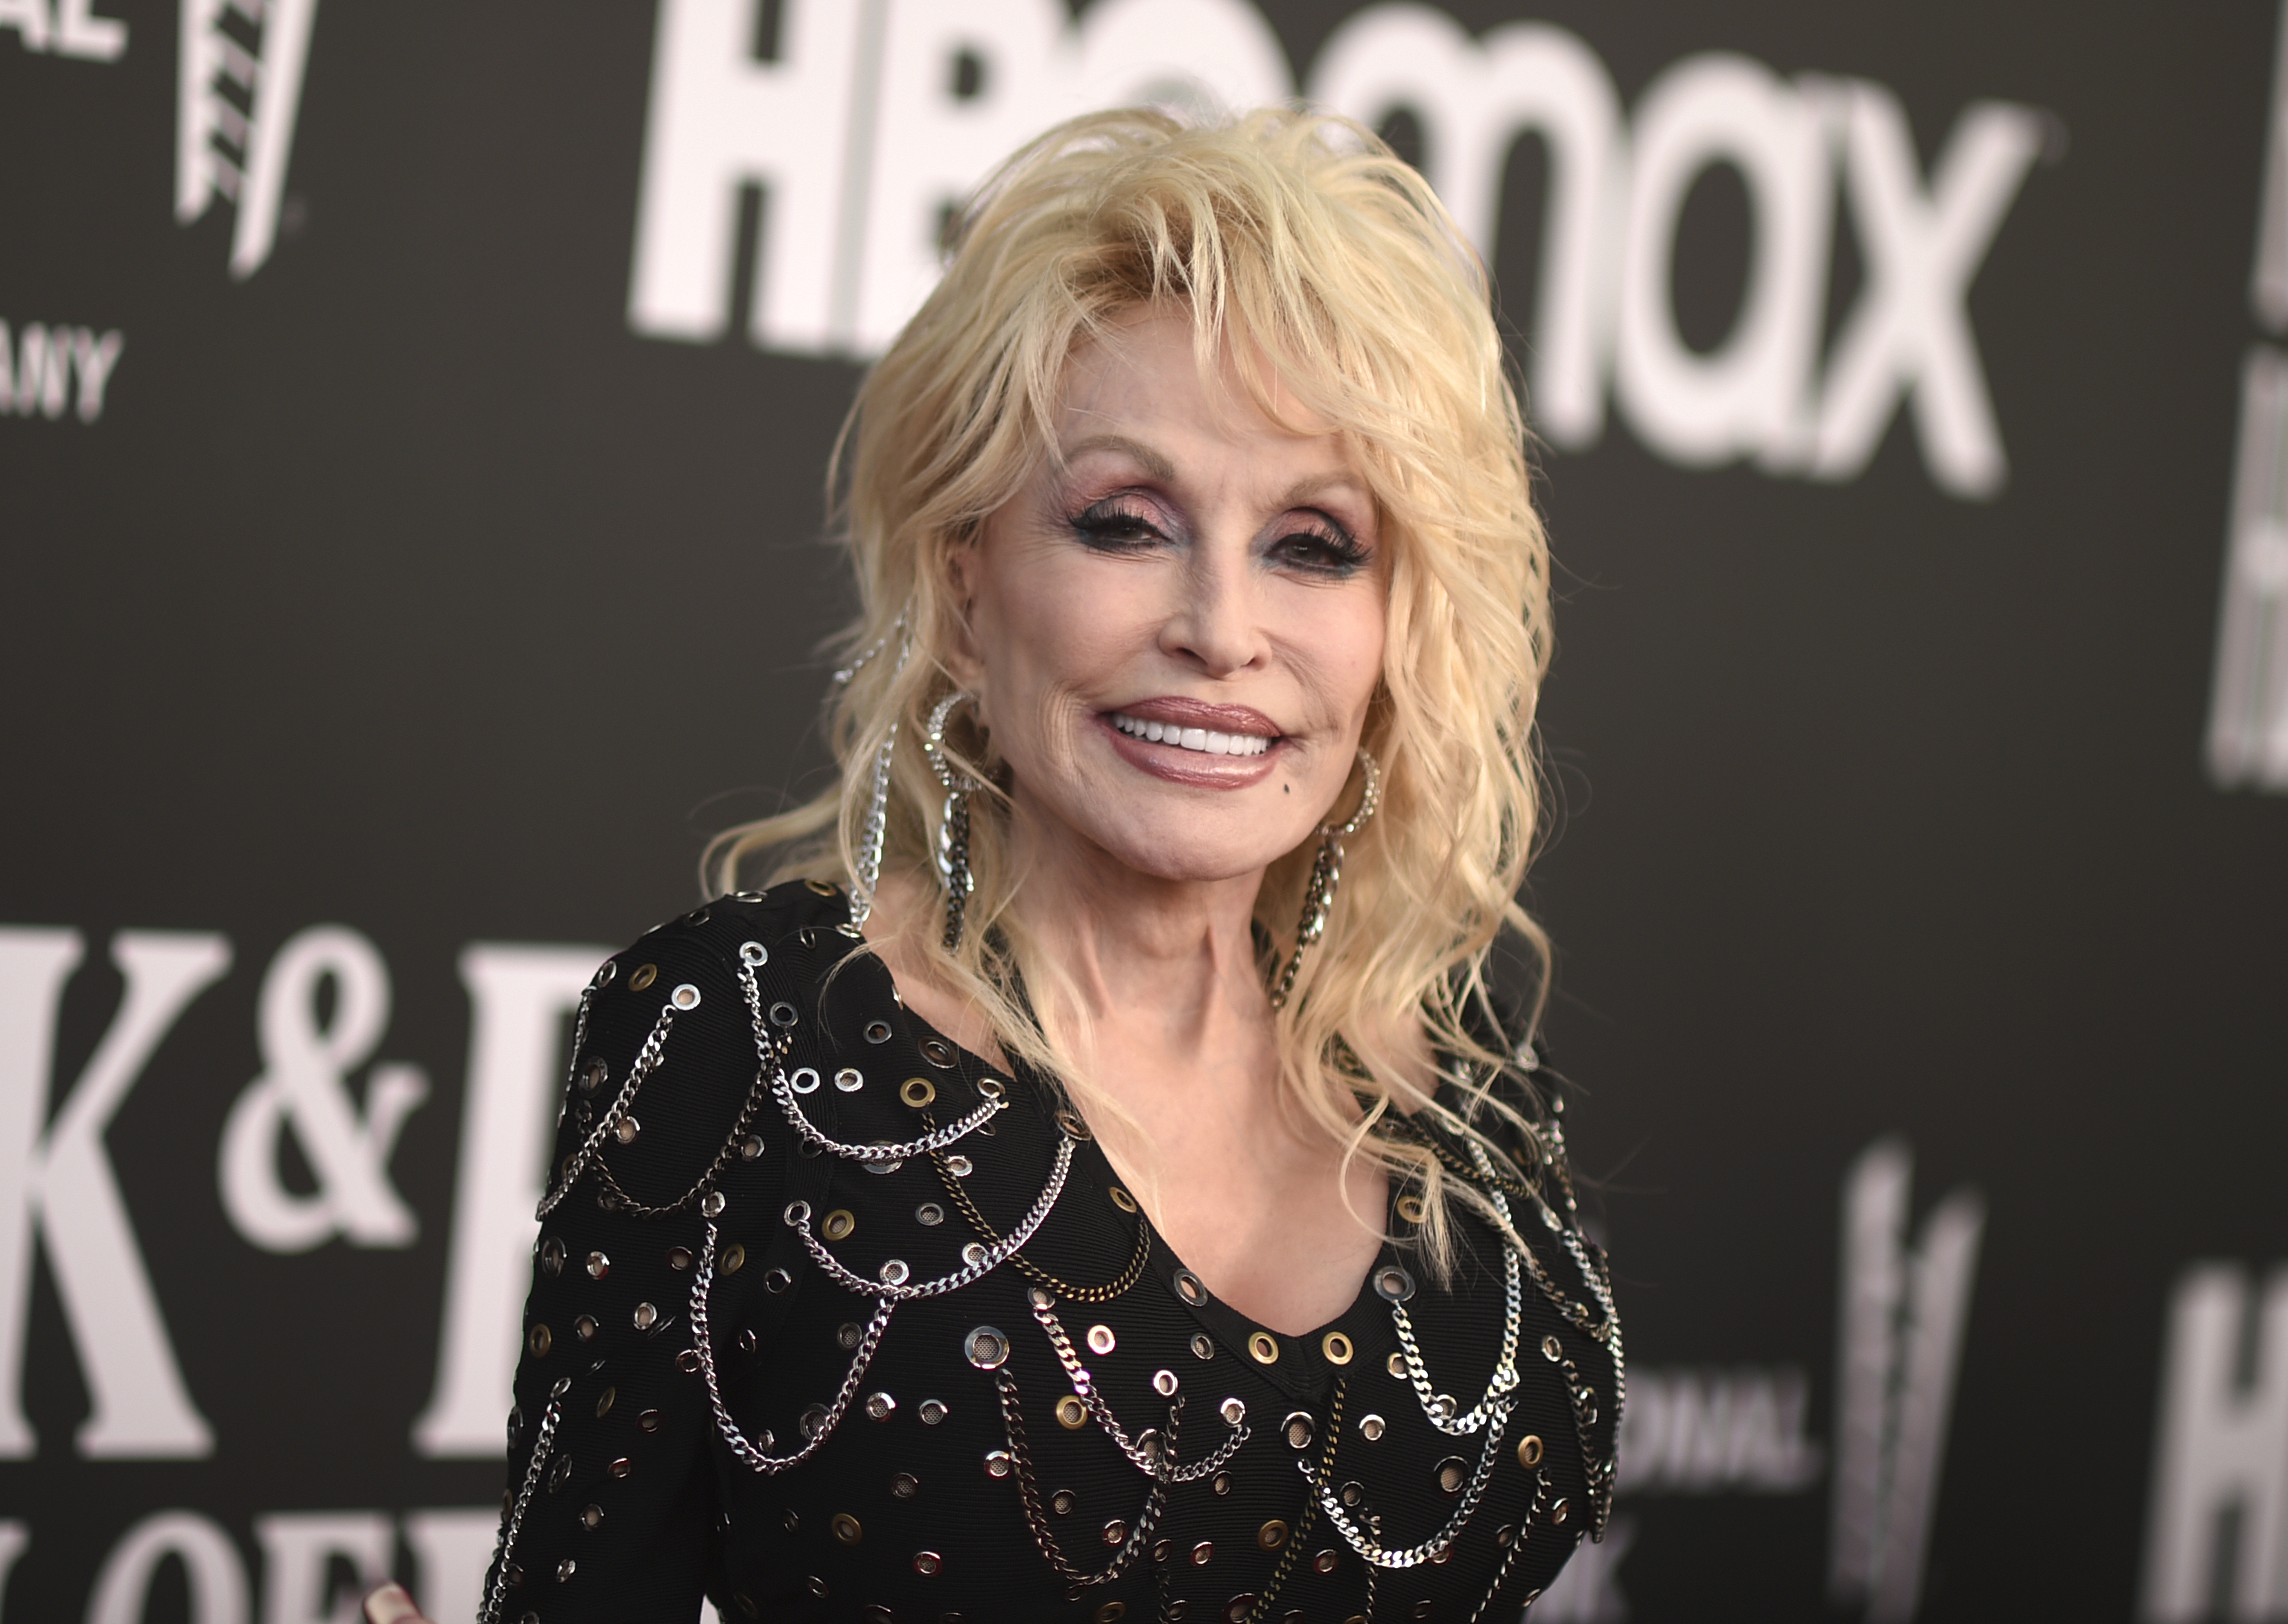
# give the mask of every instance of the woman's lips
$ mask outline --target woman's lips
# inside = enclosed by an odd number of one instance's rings
[[[1108,717],[1112,726],[1124,736],[1152,743],[1164,743],[1188,751],[1212,756],[1251,757],[1265,754],[1275,741],[1270,734],[1248,732],[1227,732],[1203,726],[1140,717],[1126,712],[1113,712]]]
[[[1196,787],[1226,789],[1243,788],[1262,781],[1276,766],[1283,741],[1274,733],[1228,732],[1200,726],[1188,729],[1176,721],[1140,717],[1132,709],[1100,714],[1096,719],[1116,754],[1131,764],[1164,780]],[[1163,736],[1156,741],[1145,735],[1156,729]],[[1196,735],[1188,744],[1186,733]]]

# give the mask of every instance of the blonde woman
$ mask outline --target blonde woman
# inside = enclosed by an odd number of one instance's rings
[[[847,536],[864,607],[831,703],[840,784],[815,804],[719,842],[715,899],[606,963],[583,1003],[518,1373],[501,1548],[483,1597],[486,1620],[693,1620],[705,1593],[726,1620],[1469,1620],[1529,1603],[1608,1515],[1624,1375],[1604,1262],[1577,1224],[1553,1096],[1536,1075],[1529,998],[1496,999],[1483,970],[1503,931],[1538,955],[1542,939],[1514,901],[1536,828],[1529,736],[1548,638],[1545,552],[1482,270],[1422,180],[1357,126],[1290,111],[1200,128],[1133,111],[1076,120],[1019,153],[972,207],[945,280],[863,385],[846,433]],[[412,1615],[394,1589],[372,1600],[376,1619]]]

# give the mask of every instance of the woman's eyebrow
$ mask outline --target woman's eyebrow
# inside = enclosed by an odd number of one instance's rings
[[[1122,435],[1105,434],[1087,437],[1062,449],[1061,458],[1069,463],[1091,451],[1112,451],[1126,456],[1152,478],[1165,481],[1172,480],[1178,476],[1174,464],[1160,453],[1144,443]]]
[[[1321,495],[1331,491],[1342,491],[1362,496],[1367,494],[1362,481],[1354,473],[1347,470],[1338,470],[1303,478],[1291,486],[1279,497],[1277,505],[1283,507],[1308,506]]]

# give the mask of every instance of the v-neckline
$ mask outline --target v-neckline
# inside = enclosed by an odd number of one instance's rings
[[[1259,1334],[1276,1339],[1278,1344],[1308,1348],[1323,1359],[1327,1338],[1332,1333],[1347,1333],[1379,1296],[1375,1285],[1378,1275],[1396,1263],[1397,1202],[1401,1194],[1396,1180],[1386,1178],[1383,1237],[1347,1303],[1336,1316],[1302,1334],[1280,1332],[1230,1303],[1185,1262],[1140,1202],[1136,1216],[1151,1232],[1154,1255],[1165,1262],[1164,1272],[1196,1279],[1208,1295],[1205,1303],[1192,1303],[1177,1292],[1178,1301],[1197,1316],[1210,1307],[1240,1324],[1243,1340]],[[894,972],[878,950],[869,955],[889,989],[894,1002],[922,1036],[933,1038],[983,1073],[1005,1073],[1032,1089],[1038,1081],[1021,1075],[1031,1068],[992,1061],[952,1038],[921,1014],[903,997]],[[1091,1130],[1085,1138],[1076,1139],[1076,1156],[1091,1161],[1091,1170],[1108,1184],[1127,1184]],[[860,926],[859,946],[870,947]],[[1448,1085],[1442,1074],[1439,1092]],[[1275,1360],[1264,1368],[1275,1369]]]

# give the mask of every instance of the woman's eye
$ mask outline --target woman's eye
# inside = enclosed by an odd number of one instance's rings
[[[1125,549],[1160,539],[1161,532],[1148,518],[1132,511],[1100,503],[1085,510],[1072,520],[1073,527],[1085,544],[1104,549]]]
[[[1330,574],[1351,574],[1366,561],[1368,551],[1353,538],[1339,530],[1313,528],[1291,533],[1280,540],[1275,550],[1282,558],[1307,569]]]

